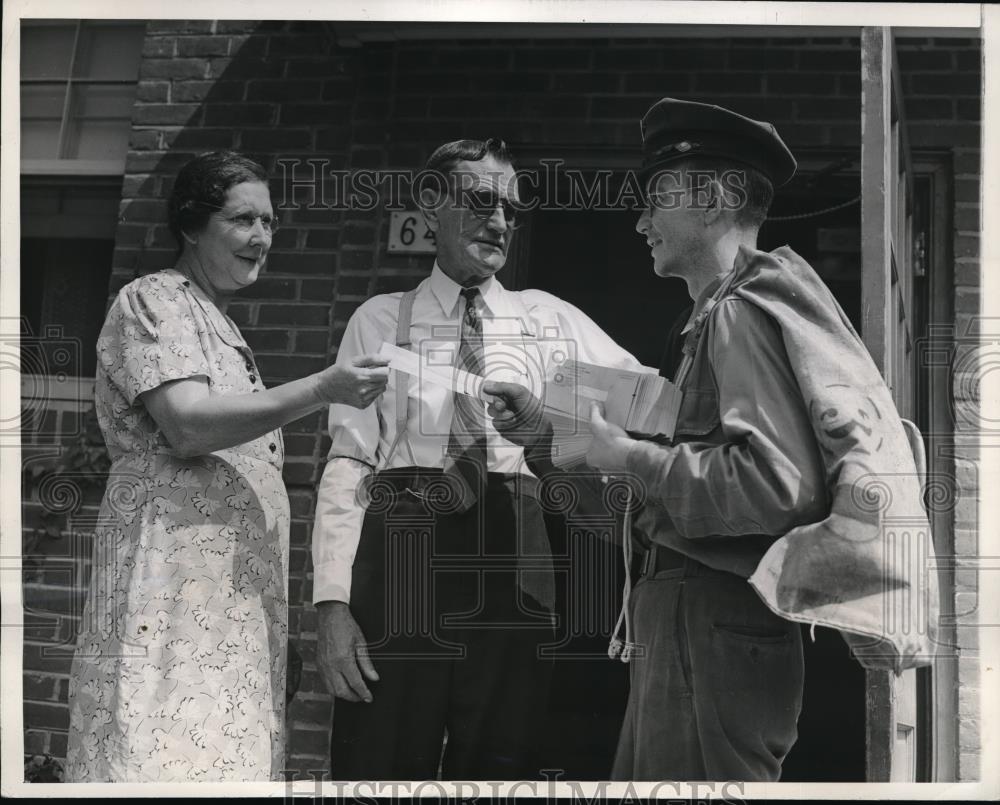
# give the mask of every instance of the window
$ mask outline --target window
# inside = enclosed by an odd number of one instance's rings
[[[95,346],[106,306],[114,245],[114,235],[121,181],[94,177],[82,185],[78,179],[53,178],[22,181],[21,195],[21,315],[32,346],[22,348],[22,373],[92,378],[96,370]]]
[[[86,386],[96,369],[94,346],[105,312],[120,197],[145,26],[143,21],[63,20],[23,21],[21,31],[21,375],[31,389],[44,380],[44,388]],[[72,393],[67,397],[86,403],[90,396]]]
[[[76,20],[27,21],[22,25],[21,54],[21,162],[23,173],[55,173],[85,175],[123,173],[145,24],[133,22]]]

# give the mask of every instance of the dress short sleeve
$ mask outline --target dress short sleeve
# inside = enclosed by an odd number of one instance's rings
[[[174,281],[161,275],[152,275],[132,282],[120,291],[109,312],[97,343],[98,359],[113,385],[117,387],[131,406],[137,396],[166,382],[196,376],[210,376],[210,369],[191,304],[190,296]]]

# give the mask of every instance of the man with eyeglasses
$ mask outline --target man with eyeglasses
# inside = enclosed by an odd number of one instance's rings
[[[442,772],[444,779],[537,779],[540,766],[531,756],[545,714],[551,668],[539,647],[553,641],[554,578],[535,477],[527,470],[522,449],[500,436],[489,421],[484,402],[412,375],[393,372],[386,395],[364,411],[334,405],[330,418],[332,446],[320,486],[313,534],[314,600],[319,611],[317,662],[336,700],[331,745],[332,774],[335,779],[428,779]],[[607,365],[635,366],[637,362],[576,308],[542,291],[508,292],[494,276],[507,259],[520,203],[515,172],[504,142],[492,139],[448,142],[433,152],[422,175],[420,201],[426,224],[436,235],[437,255],[431,274],[413,292],[379,295],[365,302],[350,319],[336,358],[345,363],[388,342],[418,353],[428,364],[537,388],[549,367],[572,352],[576,358]]]

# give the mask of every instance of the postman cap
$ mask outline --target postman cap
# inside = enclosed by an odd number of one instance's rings
[[[651,106],[642,119],[643,159],[640,175],[644,182],[657,170],[686,157],[705,156],[722,158],[751,166],[766,175],[775,187],[785,184],[796,171],[796,160],[771,123],[754,120],[719,106],[664,97]]]

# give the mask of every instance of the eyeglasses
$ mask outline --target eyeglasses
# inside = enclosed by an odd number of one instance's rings
[[[517,229],[520,224],[517,220],[518,211],[510,199],[501,196],[493,190],[476,190],[463,188],[461,192],[461,200],[467,208],[479,219],[485,221],[489,220],[498,208],[501,208],[506,225],[511,229]]]
[[[278,218],[269,214],[254,215],[249,213],[243,213],[235,215],[222,217],[224,221],[242,233],[248,233],[253,229],[258,218],[265,233],[272,235],[279,229],[280,223]],[[221,212],[224,208],[202,202],[199,202],[199,206],[216,211]]]
[[[225,217],[224,220],[242,233],[250,232],[254,228],[255,222],[259,219],[264,230],[268,234],[272,235],[279,229],[279,223],[278,218],[267,214],[255,215],[248,213],[245,213],[229,217]]]

